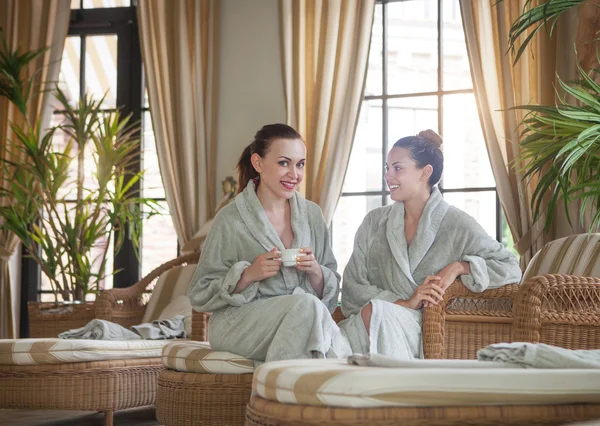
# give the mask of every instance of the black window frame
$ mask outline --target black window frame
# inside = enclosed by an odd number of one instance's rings
[[[117,35],[117,90],[116,105],[125,116],[131,114],[131,122],[139,122],[141,127],[143,112],[150,109],[143,105],[144,89],[143,70],[135,1],[131,0],[130,6],[108,8],[72,9],[67,36],[82,36],[80,71],[80,96],[85,95],[85,36]],[[29,334],[29,324],[27,306],[29,301],[39,301],[41,294],[53,292],[41,289],[41,270],[35,261],[28,256],[26,250],[23,250],[21,269],[21,296],[20,335],[26,338]],[[122,269],[119,273],[113,276],[113,288],[129,287],[140,280],[140,260],[136,257],[134,248],[129,238],[125,238],[123,246],[114,256],[114,270]],[[140,172],[143,142],[140,135],[140,148],[138,155],[131,168],[132,173]],[[140,191],[139,182],[131,190]],[[164,201],[164,198],[157,198],[156,201]],[[59,110],[54,114],[61,114]],[[121,232],[130,232],[127,229]],[[82,0],[80,6],[84,5]]]
[[[382,113],[382,152],[381,170],[385,170],[387,154],[389,150],[388,139],[388,127],[389,123],[388,112],[388,101],[394,99],[411,98],[429,96],[437,96],[438,129],[440,136],[444,137],[443,100],[446,95],[473,94],[475,89],[443,90],[443,76],[444,72],[443,49],[444,11],[442,2],[446,0],[437,0],[438,13],[437,20],[437,91],[416,92],[397,94],[388,94],[388,35],[387,4],[420,0],[377,0],[376,4],[381,5],[382,11],[382,90],[381,95],[369,95],[363,97],[363,102],[373,100],[381,101]],[[496,186],[490,187],[443,188],[443,176],[438,186],[442,194],[449,193],[463,193],[476,192],[483,193],[495,192],[495,197],[496,224],[495,229],[497,241],[502,242],[503,213]],[[342,192],[340,197],[369,196],[382,196],[382,206],[388,205],[389,191],[381,172],[381,190],[361,191],[348,191]],[[332,223],[331,232],[335,231]]]

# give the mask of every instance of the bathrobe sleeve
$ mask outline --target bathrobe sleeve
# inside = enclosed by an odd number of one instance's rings
[[[196,270],[192,278],[188,291],[188,295],[194,310],[202,312],[211,312],[231,306],[239,306],[251,302],[256,296],[258,289],[258,281],[252,283],[239,294],[230,294],[236,286],[244,270],[252,264],[247,261],[240,261],[237,252],[237,240],[236,235],[238,227],[244,226],[234,213],[234,206],[230,205],[219,212],[214,220],[202,250],[201,256]]]
[[[324,284],[322,300],[332,314],[338,304],[341,276],[337,271],[337,263],[332,251],[330,243],[329,231],[326,224],[320,207],[312,202],[308,202],[308,209],[309,221],[314,239],[313,244],[314,257],[321,267],[323,274]],[[304,278],[301,283],[302,288],[307,292],[316,296],[316,293],[310,284],[308,274],[304,274]]]
[[[459,218],[456,222],[457,239],[463,239],[463,250],[460,260],[470,264],[471,273],[460,277],[464,285],[472,291],[481,292],[489,288],[497,288],[507,284],[520,282],[522,274],[518,259],[499,242],[490,237],[488,233],[482,228],[476,220],[464,212],[459,211]]]
[[[353,252],[349,261],[344,271],[343,279],[342,304],[342,311],[345,317],[357,314],[366,303],[373,299],[379,299],[393,303],[401,298],[392,291],[380,289],[377,285],[369,282],[367,266],[367,255],[369,248],[370,233],[372,228],[373,212],[367,215],[356,233]]]

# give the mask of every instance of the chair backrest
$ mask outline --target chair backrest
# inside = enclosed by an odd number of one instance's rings
[[[174,267],[162,273],[157,281],[146,309],[142,322],[146,323],[157,319],[170,302],[179,295],[187,295],[188,287],[197,266],[196,264],[191,264],[187,265]]]
[[[547,274],[560,274],[590,277],[600,277],[600,233],[593,233],[591,234],[580,234],[566,237],[549,242],[532,258],[523,275],[522,282],[525,282],[529,279],[535,276]]]

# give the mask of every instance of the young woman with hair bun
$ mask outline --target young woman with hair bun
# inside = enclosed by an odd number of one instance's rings
[[[458,278],[471,290],[477,292],[520,281],[521,272],[517,258],[491,237],[471,216],[446,202],[437,186],[443,171],[442,138],[430,129],[415,136],[404,137],[394,144],[387,157],[385,177],[394,204],[375,209],[367,214],[356,234],[353,253],[344,272],[342,291],[342,310],[347,319],[339,325],[347,336],[353,351],[357,353],[379,353],[405,359],[422,358],[421,328],[423,307],[440,303],[447,288]]]

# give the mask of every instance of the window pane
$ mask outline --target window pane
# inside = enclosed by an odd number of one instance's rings
[[[366,79],[365,95],[381,95],[383,92],[382,76],[383,62],[383,21],[382,4],[378,3],[375,7],[374,17],[371,40],[368,67]]]
[[[347,172],[345,178],[343,188],[343,192],[381,191],[383,174],[382,167],[382,103],[378,100],[364,101],[362,105],[360,115]]]
[[[346,196],[340,198],[333,218],[332,229],[332,249],[338,264],[338,272],[342,274],[345,267],[349,260],[352,253],[356,231],[362,222],[366,214],[370,211],[382,205],[382,196]]]
[[[85,79],[86,91],[96,99],[99,100],[106,94],[103,104],[103,108],[116,108],[117,78],[117,35],[102,35],[100,36],[92,36],[86,37]]]
[[[406,136],[414,135],[423,130],[430,129],[437,131],[438,125],[438,114],[437,109],[438,101],[436,96],[424,96],[418,97],[395,99],[388,100],[388,147],[391,148],[394,143],[399,139]]]
[[[70,10],[71,9],[80,9],[81,4],[81,0],[71,0]]]
[[[147,88],[145,88],[144,91],[143,108],[149,108],[149,101]]]
[[[161,215],[157,215],[152,217],[144,223],[142,232],[141,251],[141,276],[144,277],[154,269],[177,256],[177,238],[166,201],[159,202]]]
[[[444,188],[487,187],[495,187],[495,181],[492,173],[488,155],[481,128],[474,94],[445,95],[443,99],[444,141],[443,149],[444,153],[444,171],[442,184]]]
[[[142,186],[142,192],[144,197],[153,198],[165,198],[165,194],[160,172],[153,129],[151,120],[150,111],[143,112],[143,134],[142,141],[143,145],[142,160],[142,164],[145,171]]]
[[[101,8],[122,7],[126,7],[130,6],[130,0],[83,0],[83,7],[87,9]]]
[[[443,198],[450,204],[464,211],[473,217],[486,231],[492,238],[496,239],[496,191],[484,191],[482,192],[467,192],[445,193]]]
[[[70,105],[74,106],[78,102],[80,95],[80,78],[81,38],[78,36],[69,36],[65,41],[59,76],[58,86],[65,93]],[[53,109],[63,109],[62,105],[53,98]]]
[[[389,3],[387,7],[388,37],[388,51],[387,55],[388,67],[388,83],[387,94],[394,94],[437,91],[438,50],[437,41],[437,21],[438,17],[437,0],[420,0]]]
[[[443,37],[442,41],[443,47],[443,90],[449,90],[467,89],[472,88],[472,83],[468,58],[459,4],[459,0],[442,0],[443,8]]]

